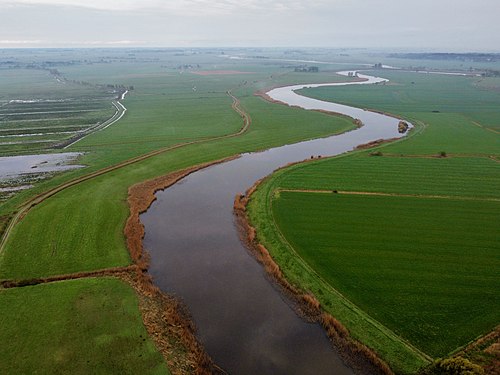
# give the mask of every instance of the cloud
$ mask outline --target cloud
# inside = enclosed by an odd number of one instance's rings
[[[0,45],[21,45],[40,44],[44,42],[40,40],[39,40],[0,40]]]
[[[124,11],[146,11],[151,10],[175,13],[181,13],[188,14],[189,12],[220,13],[229,13],[237,11],[265,11],[269,12],[278,11],[295,11],[322,7],[329,4],[331,5],[346,0],[336,0],[332,1],[322,0],[317,0],[312,3],[301,0],[280,0],[270,2],[266,0],[8,0],[0,4],[0,6],[33,5],[50,5],[80,7],[99,10]]]
[[[55,45],[107,46],[180,46],[185,45],[214,46],[307,46],[344,47],[411,47],[415,48],[436,47],[447,49],[498,49],[498,37],[500,30],[497,15],[500,10],[500,2],[496,0],[485,0],[481,3],[471,3],[467,0],[422,0],[416,3],[397,0],[313,0],[112,0],[0,0],[0,38],[5,39],[4,46]]]
[[[131,46],[144,45],[149,43],[145,41],[129,40],[124,40],[108,41],[93,40],[89,41],[75,41],[65,42],[63,43],[79,45],[100,46]]]

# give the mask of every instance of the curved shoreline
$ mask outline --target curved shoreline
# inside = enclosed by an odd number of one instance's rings
[[[320,303],[315,296],[302,290],[291,284],[283,274],[280,267],[273,258],[265,246],[257,240],[257,230],[250,222],[247,212],[247,206],[255,190],[265,181],[267,177],[258,181],[242,195],[236,195],[234,203],[234,211],[240,232],[240,237],[249,250],[262,265],[267,274],[279,285],[283,292],[296,303],[299,314],[310,321],[319,323],[325,330],[327,335],[337,349],[342,358],[356,373],[365,374],[375,374],[390,375],[394,374],[388,365],[370,348],[353,338],[343,324],[322,308]],[[295,164],[309,163],[310,159],[284,166],[275,171],[287,168]]]
[[[330,339],[337,343],[336,347],[341,349],[343,361],[356,370],[366,372],[385,374],[392,374],[390,368],[371,351],[357,342],[351,339],[346,329],[332,317],[322,312],[319,308],[319,303],[313,296],[301,294],[283,279],[280,284],[288,296],[292,297],[292,301],[299,302],[300,315],[311,321],[320,322],[325,328]],[[213,164],[219,164],[231,158],[209,163],[201,164],[145,183],[137,185],[129,190],[129,204],[137,206],[131,212],[131,216],[127,222],[127,241],[133,259],[146,271],[149,260],[144,254],[142,239],[145,234],[144,227],[140,220],[139,215],[147,211],[149,206],[156,200],[154,193],[159,190],[163,190],[189,175]],[[265,261],[266,271],[271,274],[276,273],[280,274],[279,269],[274,262]],[[364,113],[360,116],[370,119],[371,122],[378,121],[379,127],[382,117],[372,113],[368,114]],[[286,105],[293,106],[285,102],[273,99],[269,95],[261,93],[257,95],[269,101]],[[329,114],[338,114],[351,118],[355,117],[333,111],[315,108],[305,108],[312,110],[317,110]],[[371,83],[385,79],[370,77],[364,81]],[[361,109],[349,107],[356,112],[365,112]],[[260,254],[266,254],[270,257],[265,249],[261,249]],[[368,135],[362,136],[361,139],[372,136],[369,130]],[[341,85],[350,84],[343,82],[332,85]],[[244,227],[244,223],[238,218],[240,225]],[[390,133],[382,131],[383,137]],[[361,123],[356,120],[355,124],[359,127]],[[236,201],[235,206],[242,204]],[[356,354],[359,358],[354,358]],[[359,82],[350,82],[354,84]],[[391,121],[395,120],[394,116]]]

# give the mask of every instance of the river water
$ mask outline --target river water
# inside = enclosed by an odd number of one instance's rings
[[[292,304],[266,276],[263,269],[240,241],[233,213],[233,203],[235,195],[246,190],[257,180],[288,163],[306,159],[313,155],[331,156],[350,151],[358,145],[382,138],[400,137],[397,128],[399,121],[394,118],[356,108],[321,101],[298,95],[293,91],[304,87],[339,86],[358,84],[372,84],[386,80],[359,74],[363,82],[291,86],[275,89],[267,94],[274,99],[308,109],[319,109],[341,113],[362,120],[364,127],[339,135],[279,147],[262,152],[243,154],[240,158],[204,169],[190,175],[164,191],[156,193],[157,199],[141,219],[146,231],[144,246],[151,255],[150,271],[155,283],[165,292],[179,297],[187,306],[197,327],[197,335],[208,353],[220,367],[232,374],[353,374],[352,370],[344,365],[320,325],[306,322],[296,314]]]

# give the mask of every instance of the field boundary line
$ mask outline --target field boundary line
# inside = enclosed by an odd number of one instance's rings
[[[120,267],[106,268],[90,271],[85,271],[58,275],[46,277],[18,280],[5,279],[0,281],[0,289],[5,289],[20,288],[24,287],[63,281],[82,279],[87,278],[94,278],[110,276],[110,277],[129,272],[136,272],[140,270],[139,266],[132,264],[132,265]]]
[[[492,132],[496,134],[500,134],[500,131],[488,127],[483,125],[476,121],[473,121],[471,120],[472,123],[477,126],[485,130]]]
[[[233,101],[231,107],[235,111],[243,118],[243,126],[235,133],[218,136],[212,138],[196,140],[159,149],[105,168],[66,182],[54,188],[48,190],[33,197],[21,205],[11,219],[2,236],[0,243],[0,256],[2,255],[9,237],[16,224],[26,216],[31,209],[45,200],[66,189],[94,178],[116,170],[142,161],[166,152],[192,145],[240,136],[248,130],[252,122],[251,117],[241,106],[240,100],[232,94],[230,89],[226,93]]]
[[[98,131],[104,130],[118,121],[126,114],[127,108],[118,100],[113,100],[112,103],[116,110],[112,117],[107,120],[103,123],[89,129],[85,133],[87,134],[82,134],[81,136],[77,136],[77,139],[69,144],[63,147],[64,150],[77,143],[85,138],[90,135]]]
[[[329,283],[311,267],[295,249],[286,238],[277,225],[275,217],[272,208],[272,203],[273,202],[275,189],[269,196],[269,200],[268,205],[272,220],[272,224],[278,235],[285,245],[294,254],[301,265],[315,277],[327,289],[339,298],[346,308],[357,314],[367,322],[377,329],[387,337],[400,343],[414,353],[424,359],[433,362],[433,358],[414,346],[407,340],[398,335],[393,331],[368,314],[346,297]]]
[[[491,198],[471,197],[463,196],[441,195],[412,194],[392,193],[379,192],[359,191],[326,190],[318,189],[287,189],[279,188],[274,191],[280,192],[301,193],[324,194],[354,195],[369,196],[399,197],[408,198],[436,199],[462,200],[469,201],[481,201],[500,202],[500,198]]]

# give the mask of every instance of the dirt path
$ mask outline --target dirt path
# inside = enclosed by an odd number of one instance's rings
[[[391,193],[377,192],[355,191],[327,190],[301,189],[277,189],[276,191],[280,192],[305,193],[325,194],[329,194],[336,193],[334,194],[353,195],[376,196],[403,197],[410,198],[437,199],[453,199],[458,200],[481,201],[485,201],[500,202],[500,198],[489,198],[471,197],[463,196],[441,195],[410,194]]]
[[[107,120],[101,124],[96,125],[91,127],[82,133],[73,138],[66,141],[56,147],[57,148],[67,149],[68,147],[72,146],[88,136],[94,133],[105,129],[119,121],[126,113],[127,109],[120,101],[116,100],[117,101],[111,101],[116,110],[112,117]]]

